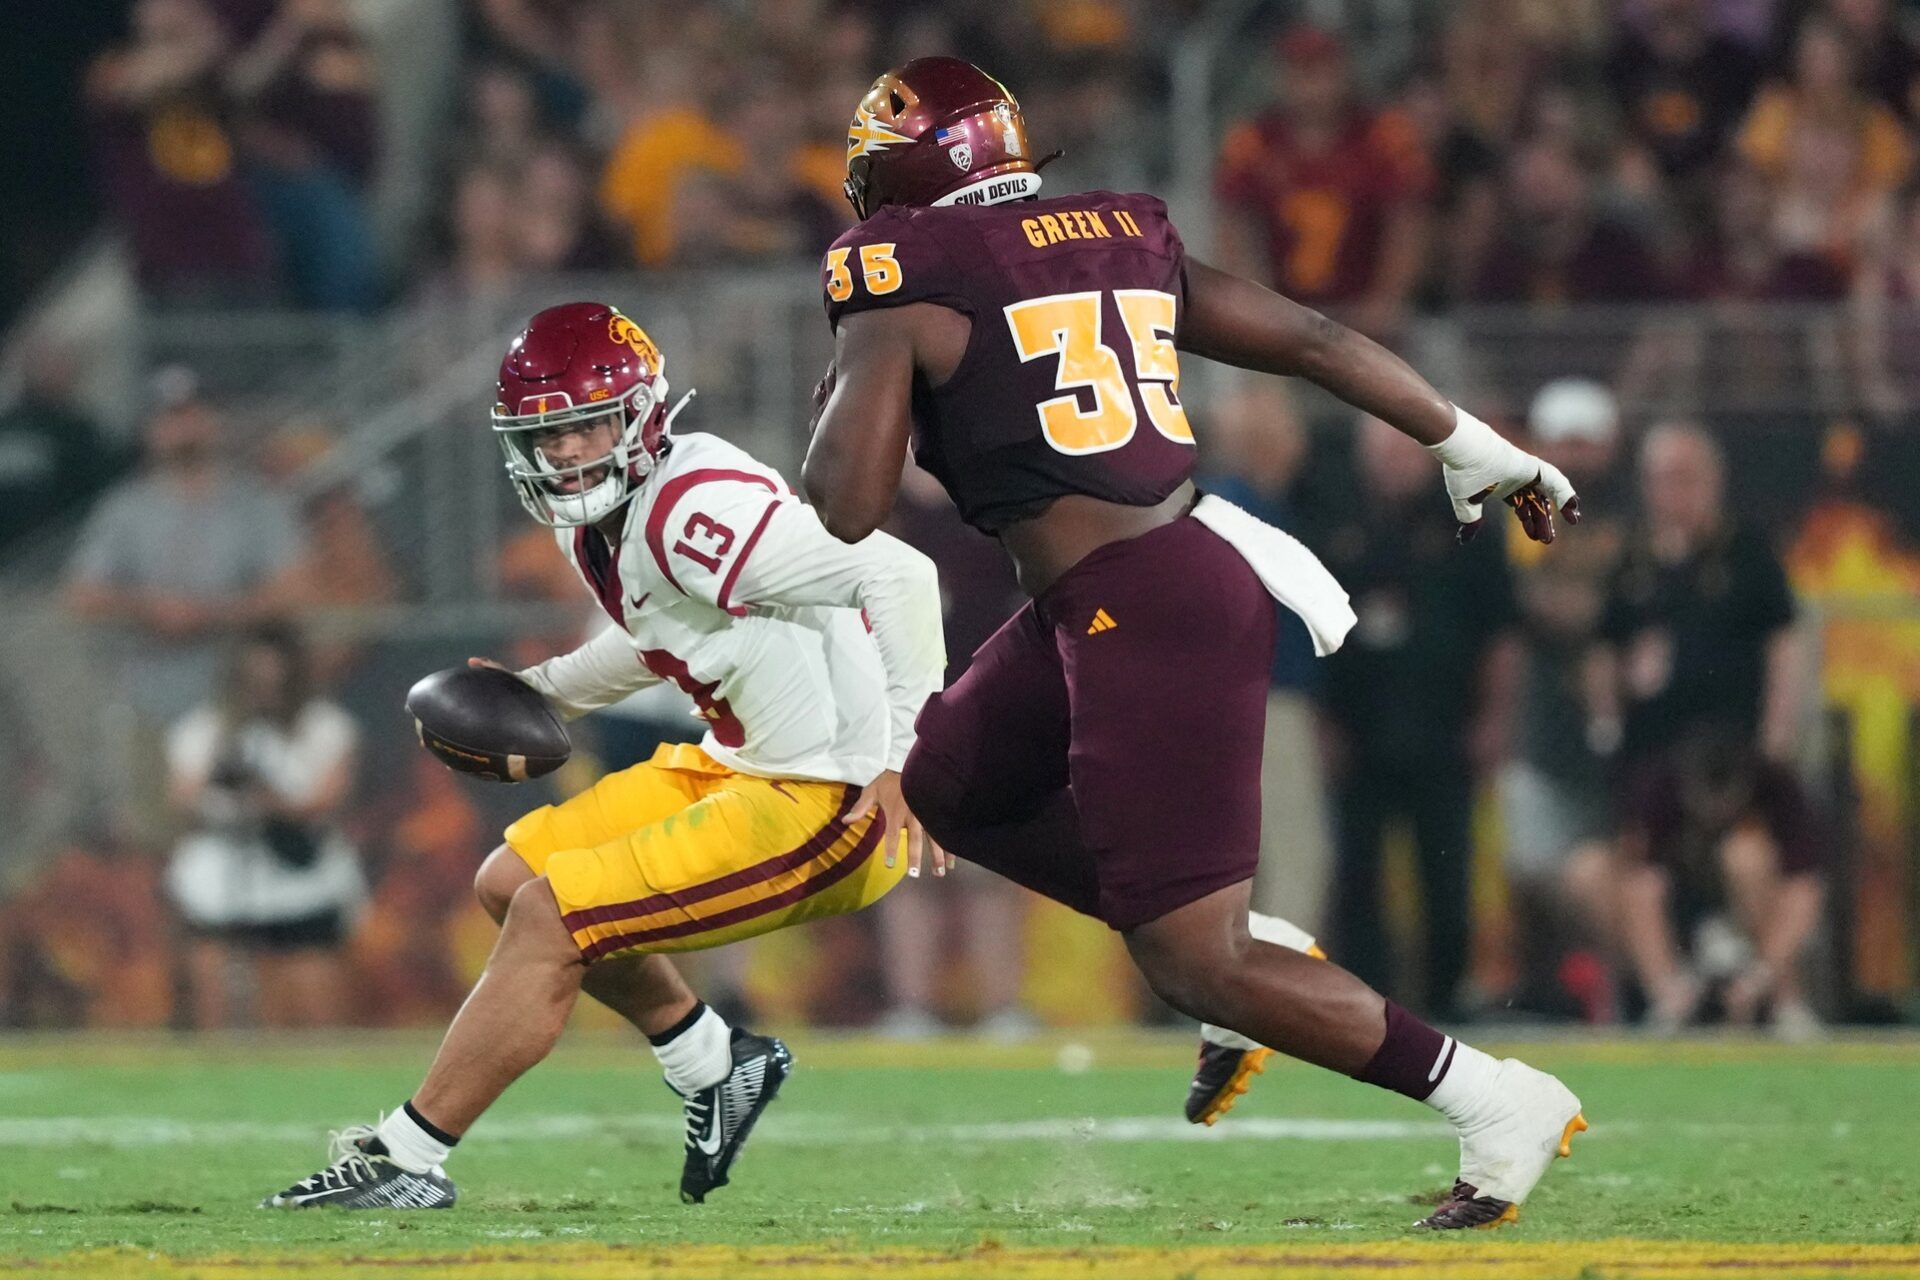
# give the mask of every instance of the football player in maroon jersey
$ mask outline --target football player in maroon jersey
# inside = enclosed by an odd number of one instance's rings
[[[836,344],[804,470],[806,492],[835,536],[859,541],[888,516],[910,438],[919,464],[943,482],[966,521],[1002,541],[1031,600],[983,647],[965,677],[926,704],[902,779],[908,803],[940,845],[1116,928],[1151,986],[1174,1007],[1268,1047],[1429,1103],[1459,1128],[1463,1164],[1451,1192],[1420,1225],[1450,1229],[1504,1223],[1584,1122],[1577,1098],[1558,1080],[1512,1059],[1498,1061],[1435,1030],[1335,965],[1253,938],[1247,918],[1259,836],[1262,729],[1277,597],[1300,613],[1322,654],[1336,648],[1354,618],[1343,591],[1300,544],[1193,486],[1193,432],[1179,394],[1180,353],[1312,381],[1406,433],[1434,452],[1464,540],[1480,530],[1483,502],[1504,499],[1537,541],[1553,540],[1556,511],[1577,522],[1577,499],[1563,476],[1455,406],[1388,350],[1271,291],[1188,257],[1160,199],[1105,191],[1045,198],[1018,104],[1001,84],[964,60],[924,57],[881,76],[859,104],[849,132],[846,192],[861,222],[827,252],[822,279]]]

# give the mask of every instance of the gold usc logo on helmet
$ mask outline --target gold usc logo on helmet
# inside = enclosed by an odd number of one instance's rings
[[[644,331],[632,320],[616,311],[612,314],[609,324],[609,336],[612,341],[626,345],[642,358],[654,372],[658,372],[662,366],[661,354],[657,346]]]

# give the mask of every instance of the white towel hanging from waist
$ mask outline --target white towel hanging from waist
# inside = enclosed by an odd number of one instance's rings
[[[1206,494],[1189,513],[1229,543],[1252,568],[1270,594],[1302,619],[1312,638],[1316,655],[1323,657],[1337,650],[1357,620],[1347,593],[1315,554],[1291,535],[1261,521],[1243,509],[1219,497]]]

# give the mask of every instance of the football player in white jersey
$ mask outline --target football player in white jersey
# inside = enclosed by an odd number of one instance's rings
[[[709,724],[701,744],[664,744],[650,761],[606,777],[585,793],[517,820],[482,867],[475,889],[503,929],[486,970],[451,1026],[421,1087],[396,1112],[338,1135],[329,1165],[265,1201],[271,1207],[421,1208],[452,1205],[456,1192],[441,1167],[455,1143],[510,1083],[550,1052],[582,988],[647,1034],[688,1116],[681,1198],[695,1203],[721,1184],[750,1129],[792,1067],[780,1041],[731,1028],[687,988],[664,953],[709,947],[870,905],[922,864],[924,841],[898,786],[919,706],[939,688],[945,662],[938,583],[930,560],[884,534],[851,546],[832,537],[777,473],[729,443],[701,433],[672,437],[662,354],[637,324],[607,305],[577,302],[538,313],[502,361],[493,423],[527,512],[550,527],[615,626],[572,652],[519,673],[571,719],[662,680],[680,687]],[[934,874],[944,874],[944,853],[926,844]]]

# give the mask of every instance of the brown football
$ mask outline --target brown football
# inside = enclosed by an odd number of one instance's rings
[[[542,694],[511,673],[498,668],[461,666],[436,672],[415,683],[404,702],[424,746],[451,769],[491,781],[518,782],[552,773],[569,759],[572,744],[566,728]]]

